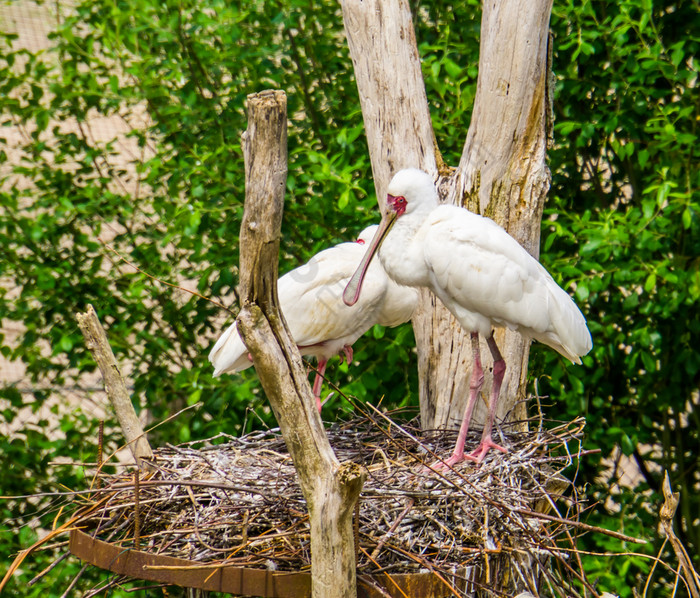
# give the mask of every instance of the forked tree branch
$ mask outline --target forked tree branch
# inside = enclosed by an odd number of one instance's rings
[[[309,511],[311,542],[312,597],[317,598],[352,598],[356,597],[355,562],[352,517],[365,477],[364,471],[354,463],[341,464],[331,449],[297,348],[288,331],[278,306],[277,289],[277,270],[280,230],[287,169],[287,134],[286,95],[280,91],[267,91],[248,96],[248,128],[243,138],[246,181],[246,200],[240,235],[240,271],[241,309],[238,319],[239,330],[252,357],[255,368],[274,413],[295,466]]]

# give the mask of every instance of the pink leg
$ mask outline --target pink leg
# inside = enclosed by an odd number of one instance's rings
[[[323,381],[323,376],[325,372],[327,363],[327,359],[319,359],[315,378],[313,388],[313,393],[316,400],[318,409],[320,414],[322,407],[320,399],[321,389]]]
[[[489,406],[488,419],[483,431],[481,442],[477,448],[464,458],[480,463],[483,461],[488,452],[492,448],[504,453],[508,452],[507,449],[493,442],[491,434],[501,387],[506,368],[506,365],[497,346],[493,334],[486,340],[493,357],[494,362],[493,371],[493,383]]]
[[[444,465],[450,467],[465,459],[464,451],[464,447],[471,419],[475,405],[484,381],[484,375],[480,357],[479,340],[478,332],[471,332],[471,340],[474,365],[470,382],[470,393],[466,407],[465,412],[453,453],[446,461],[436,463],[437,469]]]

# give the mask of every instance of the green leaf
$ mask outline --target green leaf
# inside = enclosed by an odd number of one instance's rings
[[[656,205],[653,200],[649,199],[644,199],[642,202],[642,206],[644,218],[647,220],[651,219],[654,214],[656,210]]]
[[[463,69],[458,64],[451,60],[446,58],[444,62],[445,69],[449,77],[456,80],[463,76]]]
[[[340,195],[338,199],[338,208],[341,210],[347,207],[349,203],[350,199],[350,191],[346,189]]]
[[[67,335],[61,337],[59,343],[60,349],[65,352],[71,351],[73,347],[73,341],[71,337]]]
[[[202,394],[203,388],[198,388],[189,394],[189,395],[187,399],[187,404],[189,405],[193,405],[199,402]]]
[[[683,42],[679,42],[675,47],[671,55],[671,61],[674,66],[678,67],[683,59],[685,54],[684,51]]]
[[[692,212],[690,208],[686,207],[682,214],[682,218],[683,228],[687,230],[691,228],[692,224]]]
[[[644,285],[644,289],[647,293],[651,293],[656,287],[657,279],[656,273],[651,272],[647,277]]]
[[[584,255],[591,254],[602,245],[603,241],[603,237],[597,237],[589,240],[582,246],[581,250],[581,254]]]
[[[641,351],[640,353],[642,361],[644,365],[645,370],[649,373],[649,372],[653,372],[657,370],[657,366],[656,362],[648,351]]]
[[[627,456],[633,455],[635,448],[635,444],[632,440],[627,434],[623,434],[621,440],[621,449],[623,453]]]
[[[36,115],[35,123],[36,125],[36,131],[39,132],[43,131],[47,128],[50,117],[50,113],[46,110],[39,110]]]
[[[577,285],[575,293],[577,300],[581,302],[585,302],[588,298],[590,294],[590,291],[587,285],[583,281],[579,281]]]
[[[668,196],[671,187],[669,182],[665,182],[658,188],[657,192],[656,203],[658,207],[663,207],[664,204]]]
[[[637,157],[639,164],[640,168],[644,168],[648,162],[650,158],[650,155],[648,150],[644,149],[637,152]]]

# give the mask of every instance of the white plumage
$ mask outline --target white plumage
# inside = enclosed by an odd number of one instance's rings
[[[408,169],[397,172],[388,188],[387,211],[361,265],[345,291],[344,300],[350,305],[360,297],[364,272],[376,251],[386,272],[399,284],[416,287],[427,286],[437,295],[465,329],[471,333],[475,364],[467,408],[455,451],[446,464],[451,465],[464,459],[463,446],[472,412],[483,380],[478,344],[478,333],[485,336],[494,358],[494,383],[489,409],[489,417],[480,446],[468,457],[480,462],[491,447],[506,451],[491,441],[491,428],[505,367],[493,337],[493,327],[507,327],[548,345],[575,363],[591,349],[592,343],[585,319],[568,294],[556,284],[545,268],[502,228],[491,220],[456,206],[438,204],[436,189],[429,174],[416,169]]]
[[[352,344],[374,325],[396,326],[411,319],[417,300],[417,289],[399,286],[388,277],[379,263],[373,264],[368,271],[362,300],[350,307],[342,302],[342,291],[363,257],[365,243],[371,240],[378,226],[374,225],[363,230],[357,242],[346,242],[320,252],[306,264],[287,273],[278,279],[278,295],[281,309],[292,337],[299,347],[300,353],[318,358],[318,373],[314,385],[314,392],[320,408],[320,391],[327,360],[343,351],[349,362],[352,358]],[[238,372],[253,365],[234,322],[220,337],[209,354],[209,360],[215,368],[214,375]]]

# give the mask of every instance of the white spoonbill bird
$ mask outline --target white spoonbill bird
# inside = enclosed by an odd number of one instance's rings
[[[592,348],[592,342],[585,318],[567,293],[558,286],[542,265],[502,228],[491,220],[454,205],[438,205],[437,191],[430,175],[418,169],[405,169],[395,174],[388,188],[386,212],[360,266],[344,291],[344,301],[351,306],[360,299],[364,279],[376,251],[385,270],[397,284],[431,289],[471,336],[474,363],[467,406],[453,454],[444,463],[451,466],[465,459],[481,462],[492,447],[505,453],[507,450],[493,442],[491,434],[499,394],[506,367],[493,336],[493,327],[507,327],[548,345],[576,364]],[[488,417],[479,446],[469,455],[464,455],[464,445],[474,407],[484,380],[479,349],[478,334],[484,335],[494,360],[493,381]]]
[[[416,289],[398,285],[389,278],[379,263],[370,267],[367,272],[363,299],[349,308],[342,300],[343,290],[363,257],[365,244],[371,240],[379,226],[373,225],[364,229],[356,242],[346,242],[319,252],[307,263],[280,277],[278,281],[278,295],[281,309],[292,337],[303,355],[314,356],[319,360],[313,391],[320,411],[320,390],[328,359],[342,351],[350,364],[352,357],[352,344],[375,324],[394,327],[411,319],[416,306],[418,293]],[[214,377],[224,373],[234,373],[249,368],[252,364],[235,322],[220,337],[208,356],[215,369]]]

